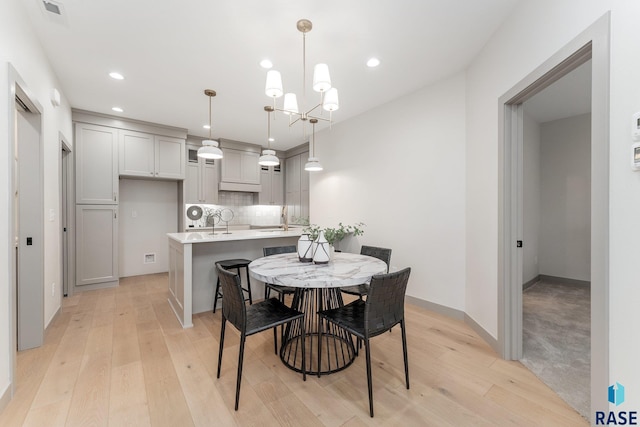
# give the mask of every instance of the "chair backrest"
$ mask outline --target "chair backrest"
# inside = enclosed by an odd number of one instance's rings
[[[233,272],[223,269],[220,265],[216,264],[217,269],[217,273],[221,283],[223,293],[222,304],[222,310],[223,316],[242,332],[246,326],[246,307],[243,296],[241,285],[241,281],[239,275]]]
[[[277,254],[290,253],[296,253],[298,248],[294,245],[290,245],[288,246],[267,247],[263,248],[263,254],[264,256],[268,256]]]
[[[392,249],[378,247],[362,245],[360,254],[369,256],[374,257],[383,261],[387,264],[387,272],[389,271],[390,261]]]
[[[367,296],[365,310],[365,335],[374,336],[387,330],[399,322],[404,318],[404,300],[411,269],[409,267],[396,272],[372,276],[370,287]]]

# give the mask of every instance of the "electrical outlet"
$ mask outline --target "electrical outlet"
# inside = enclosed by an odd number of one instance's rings
[[[55,295],[55,282],[51,284],[51,296],[54,297]]]

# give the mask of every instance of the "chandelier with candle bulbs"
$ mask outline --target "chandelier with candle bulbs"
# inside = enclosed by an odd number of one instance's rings
[[[284,93],[280,71],[272,70],[267,71],[265,94],[273,99],[273,107],[264,107],[269,114],[274,111],[280,111],[289,116],[289,127],[298,122],[303,122],[303,131],[306,139],[305,122],[309,121],[314,124],[320,121],[332,122],[332,112],[339,109],[338,90],[331,85],[329,70],[327,64],[321,63],[315,65],[312,86],[313,90],[320,93],[320,102],[306,110],[306,34],[312,30],[312,22],[306,19],[302,19],[297,22],[297,29],[302,33],[303,43],[302,55],[303,59],[302,86],[302,110],[298,105],[298,99],[295,93]],[[318,159],[312,156],[305,167],[306,170],[321,170]],[[317,115],[319,107],[330,113],[328,118]],[[276,106],[276,99],[285,95],[282,109]],[[313,126],[313,132],[315,132],[315,126]]]

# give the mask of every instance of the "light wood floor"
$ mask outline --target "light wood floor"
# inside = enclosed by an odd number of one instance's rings
[[[235,425],[346,426],[379,425],[426,426],[566,426],[587,425],[586,421],[519,363],[503,361],[465,324],[410,305],[406,309],[411,389],[405,390],[400,329],[372,339],[375,418],[369,418],[364,355],[344,371],[319,378],[310,375],[304,383],[300,375],[284,367],[273,351],[272,333],[268,331],[248,338],[239,411],[233,410],[239,337],[234,328],[228,326],[221,378],[215,379],[221,314],[204,313],[194,317],[194,328],[182,330],[167,302],[167,275],[159,274],[122,279],[119,288],[86,292],[65,299],[62,310],[49,326],[43,347],[18,353],[17,394],[0,416],[0,426],[231,426]]]

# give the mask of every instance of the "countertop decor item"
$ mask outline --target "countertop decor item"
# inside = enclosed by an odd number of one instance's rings
[[[192,206],[188,208],[187,213],[187,217],[192,220],[198,220],[202,217],[203,213],[202,208],[198,206]]]
[[[231,209],[225,208],[221,210],[220,211],[220,220],[226,223],[226,230],[224,234],[230,234],[229,229],[229,223],[234,217],[234,213]]]

